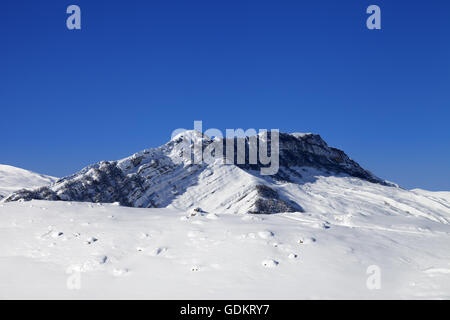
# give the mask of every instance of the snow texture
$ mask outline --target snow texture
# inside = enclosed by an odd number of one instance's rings
[[[343,299],[450,299],[450,199],[429,192],[425,194],[376,184],[352,177],[331,177],[321,177],[306,183],[298,190],[291,189],[303,203],[305,212],[299,212],[259,215],[177,210],[172,208],[132,208],[110,204],[33,200],[29,202],[0,203],[0,298],[121,299]],[[377,265],[381,272],[381,289],[369,291],[367,267]],[[68,286],[74,276],[79,278],[78,289]]]

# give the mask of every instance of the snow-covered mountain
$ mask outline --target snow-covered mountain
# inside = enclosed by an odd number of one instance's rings
[[[179,135],[161,147],[142,151],[120,161],[104,161],[90,166],[71,176],[59,180],[52,186],[17,192],[7,198],[5,202],[34,199],[45,200],[84,201],[103,203],[119,202],[121,205],[135,207],[172,207],[184,210],[195,207],[199,207],[207,211],[214,211],[238,213],[261,213],[302,212],[307,205],[304,201],[305,184],[316,180],[321,176],[342,176],[351,177],[383,185],[386,183],[358,165],[342,151],[328,146],[319,135],[309,134],[280,134],[279,142],[280,150],[279,160],[280,168],[275,176],[262,176],[259,171],[263,165],[252,164],[248,161],[243,164],[226,164],[222,161],[216,161],[211,164],[194,164],[183,156],[187,141],[191,143],[200,143],[204,148],[214,141],[210,138],[196,131],[188,131]],[[249,155],[249,138],[245,142],[247,160]],[[266,134],[262,138],[267,139],[270,146],[271,140],[270,135]],[[237,155],[237,139],[234,147]]]
[[[450,193],[419,190],[407,190],[383,181],[361,167],[341,151],[330,147],[316,134],[280,134],[280,170],[276,176],[261,176],[258,165],[225,165],[221,160],[210,164],[191,164],[182,155],[184,136],[180,135],[161,147],[143,151],[122,160],[103,162],[88,167],[47,187],[15,192],[0,202],[0,298],[49,298],[90,299],[94,298],[199,299],[450,299]],[[213,141],[195,132],[186,132],[190,140],[201,140],[205,146]],[[232,213],[278,213],[267,215],[237,214]]]
[[[48,176],[35,173],[30,171],[7,165],[0,165],[0,200],[4,197],[15,191],[26,188],[34,188],[49,185],[57,180],[56,178]]]

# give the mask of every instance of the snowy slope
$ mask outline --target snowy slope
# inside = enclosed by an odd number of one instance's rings
[[[435,199],[439,199],[439,201],[443,201],[448,203],[449,205],[450,203],[450,191],[436,191],[438,192],[429,191],[421,189],[414,189],[410,191],[418,194],[427,196]]]
[[[284,213],[269,215],[247,215],[210,212],[203,214],[172,209],[138,208],[122,207],[118,205],[35,200],[28,202],[0,203],[0,298],[27,298],[102,299],[106,298],[171,299],[327,299],[335,298],[380,299],[450,299],[450,206],[431,195],[424,195],[345,177],[321,177],[306,185],[302,193],[311,200],[304,201],[306,213]],[[380,269],[380,289],[370,290],[366,284],[369,277],[368,268],[375,265]]]
[[[11,166],[5,165],[0,165],[0,199],[4,197],[17,190],[25,188],[34,188],[49,185],[57,180],[56,178],[48,176],[37,174],[33,172]]]

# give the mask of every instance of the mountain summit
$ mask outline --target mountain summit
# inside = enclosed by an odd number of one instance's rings
[[[261,175],[259,171],[263,165],[248,163],[248,159],[251,137],[235,138],[235,151],[238,140],[245,146],[245,163],[231,164],[217,160],[210,163],[194,163],[185,156],[186,146],[191,146],[195,143],[200,143],[202,150],[214,142],[226,144],[227,139],[214,139],[195,131],[185,131],[158,148],[148,149],[118,161],[103,161],[87,167],[75,174],[58,180],[50,186],[16,192],[2,201],[6,202],[37,199],[42,200],[78,201],[109,203],[117,202],[124,206],[149,208],[172,207],[184,210],[200,207],[202,210],[238,213],[260,213],[303,212],[304,208],[296,193],[303,192],[305,185],[312,183],[320,177],[351,177],[362,181],[383,185],[387,184],[352,160],[343,151],[328,146],[320,136],[315,134],[279,133],[279,169],[275,175]],[[264,138],[271,144],[271,136],[266,133]]]

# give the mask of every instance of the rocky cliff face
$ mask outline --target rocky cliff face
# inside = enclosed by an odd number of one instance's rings
[[[214,141],[198,132],[191,131],[183,133],[159,148],[145,150],[118,161],[104,161],[90,166],[71,176],[60,179],[50,186],[29,190],[21,190],[7,197],[4,202],[35,199],[46,200],[100,202],[107,203],[118,202],[122,205],[134,207],[174,207],[186,210],[193,207],[200,207],[205,211],[216,210],[237,213],[270,213],[303,211],[302,205],[286,188],[299,187],[314,180],[318,175],[331,175],[355,177],[374,183],[385,184],[382,180],[362,168],[342,151],[328,146],[319,135],[307,134],[293,134],[279,133],[279,170],[275,175],[263,176],[259,173],[262,165],[249,163],[248,158],[249,138],[244,139],[246,151],[244,164],[228,164],[217,160],[211,163],[194,163],[185,156],[186,146],[191,147],[195,143],[200,143],[204,149]],[[271,145],[271,134],[265,134],[263,138]]]
[[[344,174],[366,180],[375,183],[380,183],[384,184],[385,182],[368,171],[362,168],[359,164],[352,160],[341,150],[335,148],[329,147],[320,135],[312,134],[296,133],[290,134],[284,133],[280,133],[279,138],[279,170],[272,178],[282,180],[289,182],[295,182],[304,177],[298,169],[304,167],[315,168],[329,175]],[[248,165],[249,161],[247,156],[245,165],[237,165],[242,168],[259,171],[261,165]],[[268,149],[270,149],[271,141],[270,134],[264,134],[264,139],[268,140]],[[248,146],[248,138],[246,143]]]

